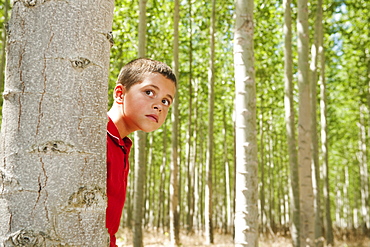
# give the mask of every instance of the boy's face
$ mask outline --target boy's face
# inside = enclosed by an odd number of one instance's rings
[[[173,101],[176,90],[175,83],[158,73],[149,73],[141,83],[137,83],[131,86],[129,90],[127,90],[121,85],[117,85],[115,89],[116,97],[117,95],[117,91],[122,90],[122,94],[117,96],[122,96],[121,113],[127,129],[131,132],[138,130],[142,130],[146,132],[150,132],[158,129],[164,122],[168,113],[169,108]]]

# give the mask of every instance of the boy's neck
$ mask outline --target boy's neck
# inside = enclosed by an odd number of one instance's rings
[[[107,114],[112,121],[115,125],[120,135],[121,140],[122,139],[130,134],[131,132],[128,131],[124,122],[122,118],[122,116],[120,116],[119,112],[114,103],[112,107]]]

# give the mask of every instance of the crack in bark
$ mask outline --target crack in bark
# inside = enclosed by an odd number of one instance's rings
[[[12,230],[12,226],[11,221],[12,223],[13,214],[10,213],[9,221],[9,229],[10,233]],[[10,212],[10,210],[8,211]]]
[[[40,156],[40,161],[42,165],[43,174],[45,178],[44,184],[43,187],[44,189],[47,185],[48,177],[46,173],[45,164],[43,161],[41,157]],[[48,198],[48,192],[49,191],[45,190],[45,195],[44,206],[46,214],[46,217],[49,222],[50,220],[48,216],[48,208],[47,210],[46,202]]]
[[[44,64],[42,72],[43,77],[44,81],[43,90],[41,94],[41,98],[39,103],[38,112],[38,120],[36,128],[36,135],[38,135],[40,126],[41,124],[41,120],[43,115],[42,110],[42,105],[45,93],[46,93],[46,71],[46,58],[44,53]]]
[[[37,193],[38,193],[38,196],[36,200],[35,204],[33,208],[33,211],[35,211],[37,205],[41,197],[41,195],[43,190],[46,186],[48,180],[48,176],[47,176],[45,168],[45,164],[40,156],[41,169],[42,168],[43,173],[45,180],[44,178],[44,183],[42,184],[41,174],[39,175],[38,180],[39,189]],[[46,190],[45,193],[46,196],[44,202],[45,206],[45,210],[47,213],[47,210],[46,203],[48,194]],[[47,219],[49,220],[48,215],[46,214]]]
[[[23,55],[25,52],[25,48],[23,48],[23,50],[20,55],[18,63],[19,74],[19,78],[21,83],[21,93],[23,96],[24,92],[24,87],[25,87],[23,79],[23,73],[21,68],[23,59]],[[21,95],[20,94],[18,100],[19,106],[18,123],[18,132],[20,129],[21,122],[22,108]]]
[[[2,169],[0,169],[0,173],[1,183],[0,182],[1,188],[1,195],[3,195],[5,188],[4,183],[5,185],[4,179],[5,181],[5,171],[4,173]],[[5,158],[4,159],[5,161]]]

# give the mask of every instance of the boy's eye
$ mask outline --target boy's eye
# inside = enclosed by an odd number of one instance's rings
[[[152,90],[146,90],[145,93],[149,96],[153,96],[154,94]]]
[[[164,99],[163,98],[162,103],[167,106],[170,105],[170,101],[166,99]]]

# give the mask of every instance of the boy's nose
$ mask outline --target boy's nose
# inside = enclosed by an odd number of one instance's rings
[[[155,105],[154,108],[155,109],[159,111],[160,112],[161,112],[161,108]]]

